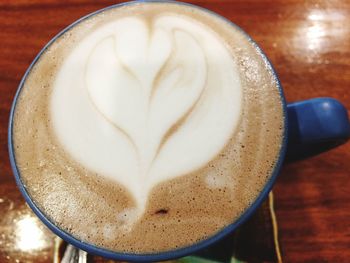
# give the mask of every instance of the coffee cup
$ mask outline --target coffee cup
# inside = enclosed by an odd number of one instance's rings
[[[287,104],[278,78],[271,64],[260,48],[242,29],[211,11],[185,3],[160,1],[123,3],[106,8],[84,17],[66,28],[47,44],[30,65],[20,84],[12,106],[9,125],[9,150],[11,165],[19,188],[28,204],[42,221],[56,234],[73,245],[90,253],[119,260],[134,261],[154,261],[167,260],[191,254],[216,242],[231,233],[252,215],[269,193],[284,161],[306,158],[344,143],[350,137],[350,126],[346,110],[340,102],[331,98],[319,98]]]

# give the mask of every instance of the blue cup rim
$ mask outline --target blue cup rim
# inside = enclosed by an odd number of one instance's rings
[[[67,242],[91,254],[99,255],[106,258],[128,261],[133,261],[144,262],[168,260],[183,257],[192,254],[205,248],[215,243],[230,234],[249,218],[253,214],[266,198],[271,190],[281,168],[285,156],[287,145],[288,128],[287,109],[286,103],[281,84],[275,70],[266,55],[253,39],[241,28],[229,20],[214,12],[202,7],[187,3],[169,0],[141,0],[122,3],[109,6],[91,13],[77,20],[65,28],[49,41],[34,59],[26,71],[20,83],[14,98],[11,108],[9,120],[8,135],[8,146],[10,162],[15,177],[16,183],[28,205],[45,225],[53,232]],[[284,122],[282,142],[278,159],[275,164],[272,174],[262,190],[255,200],[235,221],[207,239],[200,241],[189,246],[173,250],[154,253],[138,254],[118,252],[96,246],[78,239],[56,225],[48,219],[31,198],[24,185],[20,177],[20,173],[16,163],[14,151],[12,134],[13,128],[13,121],[16,104],[25,81],[31,70],[44,52],[60,37],[75,26],[90,17],[107,10],[121,7],[127,5],[131,5],[144,2],[155,3],[171,3],[188,6],[195,8],[208,13],[226,22],[236,29],[242,32],[253,45],[259,53],[266,64],[272,72],[278,88],[283,109],[283,116]]]

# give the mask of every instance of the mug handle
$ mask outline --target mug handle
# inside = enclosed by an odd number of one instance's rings
[[[288,125],[288,140],[286,156],[286,161],[291,161],[298,160],[313,156],[338,146],[346,142],[350,136],[350,124],[346,108],[337,100],[332,98],[315,98],[307,100],[291,103],[287,105]]]

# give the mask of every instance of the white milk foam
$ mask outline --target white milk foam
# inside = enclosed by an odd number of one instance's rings
[[[157,184],[189,173],[204,166],[220,152],[234,133],[239,122],[242,105],[242,93],[238,71],[233,57],[220,38],[206,26],[190,18],[169,13],[149,20],[138,16],[120,18],[97,28],[80,42],[76,46],[65,60],[56,77],[51,98],[51,116],[55,133],[63,148],[77,161],[83,166],[124,186],[134,196],[136,208],[140,214],[144,211],[150,190]]]

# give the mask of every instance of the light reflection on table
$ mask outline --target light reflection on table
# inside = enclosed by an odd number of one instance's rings
[[[40,227],[39,228],[38,219],[31,215],[27,214],[21,218],[14,224],[15,230],[15,248],[24,252],[32,252],[35,250],[41,250],[47,248],[49,244],[45,239],[44,233]]]
[[[347,20],[347,15],[342,9],[319,9],[315,8],[305,12],[304,19],[299,21],[299,24],[295,26],[292,38],[292,45],[291,52],[296,52],[301,56],[300,59],[306,58],[306,62],[311,63],[315,62],[318,64],[325,62],[322,58],[320,61],[321,56],[330,52],[338,52],[337,48],[342,45],[345,41],[349,41],[348,34],[349,36],[349,27],[344,26]]]
[[[0,262],[46,262],[52,258],[53,254],[53,248],[54,236],[33,213],[28,206],[21,202],[15,201],[5,197],[0,197],[0,208],[2,213],[0,219],[0,252],[1,250],[0,258]],[[36,260],[40,254],[40,261]]]

